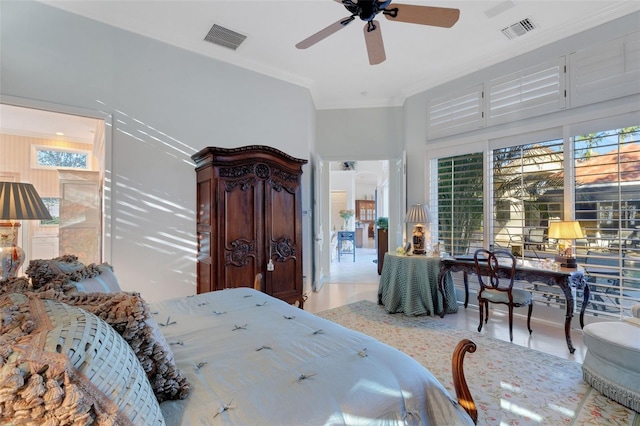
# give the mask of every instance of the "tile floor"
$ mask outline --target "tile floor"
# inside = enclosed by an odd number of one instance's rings
[[[377,294],[379,279],[377,272],[376,255],[371,238],[364,247],[356,249],[356,261],[353,263],[351,256],[343,256],[341,262],[333,261],[331,265],[331,277],[318,292],[308,292],[308,299],[305,303],[305,311],[318,312],[361,300],[369,300],[377,303]],[[529,335],[526,326],[526,317],[514,316],[514,339],[512,343],[581,363],[586,353],[580,330],[571,329],[572,344],[576,349],[575,354],[570,354],[565,341],[563,324],[553,324],[532,320],[533,335]],[[446,315],[444,318],[434,317],[435,321],[443,321],[459,328],[465,328],[477,332],[479,316],[477,307],[471,302],[468,308],[460,307],[457,314]],[[508,317],[491,311],[489,324],[484,326],[481,334],[508,341]],[[577,322],[576,316],[573,322]]]

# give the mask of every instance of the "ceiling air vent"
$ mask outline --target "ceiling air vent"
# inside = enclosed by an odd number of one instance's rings
[[[244,40],[245,40],[247,36],[236,32],[218,25],[214,24],[208,33],[203,40],[234,50],[236,50]]]
[[[502,29],[501,32],[509,39],[513,39],[533,30],[537,28],[536,26],[530,18],[527,18],[516,23]]]

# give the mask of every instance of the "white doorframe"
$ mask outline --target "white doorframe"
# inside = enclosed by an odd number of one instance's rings
[[[390,179],[389,192],[389,251],[394,252],[397,247],[404,245],[405,232],[404,219],[407,210],[406,207],[406,153],[403,152],[401,158],[390,160],[390,168],[389,179]]]
[[[330,247],[329,227],[322,224],[329,224],[329,192],[326,188],[330,188],[329,181],[329,162],[323,161],[321,157],[316,154],[314,165],[315,169],[313,173],[314,184],[313,205],[312,209],[313,215],[313,248],[314,254],[313,256],[314,262],[312,266],[312,291],[317,292],[321,289],[329,275],[330,267]]]
[[[316,239],[314,246],[321,245],[323,254],[321,259],[314,255],[314,262],[318,262],[312,266],[316,274],[314,278],[314,291],[318,292],[330,275],[331,260],[330,251],[330,226],[321,227],[321,223],[330,224],[330,194],[331,190],[330,175],[330,161],[324,161],[319,156],[316,165],[318,177],[313,189],[321,196],[313,195],[322,203],[314,206],[314,228]],[[388,188],[389,228],[396,236],[395,240],[389,239],[389,250],[393,251],[402,242],[404,226],[404,217],[406,213],[406,154],[403,150],[401,158],[366,160],[361,161],[388,161],[390,170]]]

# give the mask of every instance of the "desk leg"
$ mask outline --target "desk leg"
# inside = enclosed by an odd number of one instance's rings
[[[568,348],[571,354],[575,353],[575,348],[573,347],[571,338],[570,333],[571,323],[573,315],[573,296],[567,279],[558,284],[561,288],[565,296],[566,304],[565,332],[565,335]]]
[[[584,328],[584,313],[589,302],[590,294],[590,289],[588,284],[586,284],[585,286],[584,284],[583,295],[583,300],[580,313],[580,323],[581,329]]]
[[[464,308],[466,309],[468,304],[469,292],[468,274],[467,273],[465,270],[463,273],[463,278],[465,290],[465,295]]]

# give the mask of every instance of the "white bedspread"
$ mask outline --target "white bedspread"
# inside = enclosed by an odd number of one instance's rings
[[[430,424],[435,425],[474,424],[465,412],[429,372],[411,357],[370,337],[313,315],[272,297],[249,288],[238,288],[207,293],[153,304],[154,316],[173,350],[178,367],[184,372],[192,386],[192,394],[186,400],[162,402],[161,406],[167,425],[215,425],[219,424],[250,425],[363,425]]]

